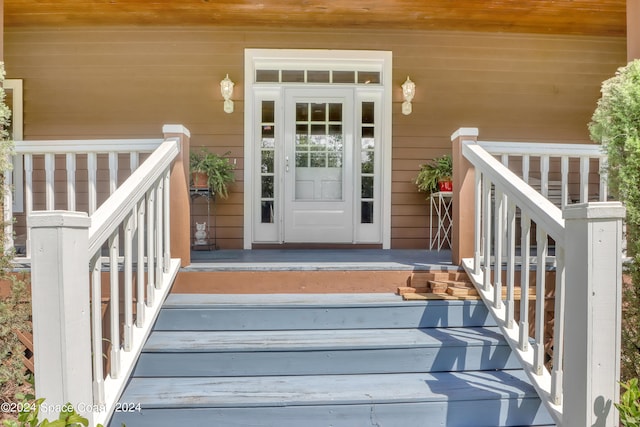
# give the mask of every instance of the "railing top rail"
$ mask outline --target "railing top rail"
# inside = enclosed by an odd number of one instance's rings
[[[45,154],[50,153],[55,154],[78,153],[96,153],[119,152],[152,152],[165,140],[161,139],[104,139],[82,140],[37,140],[15,141],[15,154]]]
[[[110,197],[104,204],[97,209],[91,217],[92,223],[89,229],[89,253],[93,254],[97,252],[102,244],[127,216],[147,191],[161,176],[171,164],[174,159],[179,153],[180,149],[178,140],[173,138],[166,140],[133,173]]]
[[[562,211],[550,201],[528,185],[514,173],[497,160],[480,146],[475,143],[463,142],[463,154],[475,167],[479,171],[489,178],[498,188],[505,193],[535,222],[544,228],[547,233],[557,241],[563,241],[565,230],[565,222],[562,216]]]
[[[553,157],[563,156],[574,157],[582,157],[586,156],[590,157],[605,158],[606,154],[601,145],[595,144],[577,144],[555,143],[525,142],[480,141],[476,143],[488,152],[492,154],[537,155],[549,155]]]

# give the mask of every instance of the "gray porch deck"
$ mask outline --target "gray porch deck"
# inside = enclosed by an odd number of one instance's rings
[[[182,271],[231,271],[235,270],[252,271],[300,271],[341,270],[392,271],[406,270],[411,271],[458,270],[460,266],[454,265],[451,261],[451,250],[438,251],[394,249],[389,250],[375,249],[260,249],[256,250],[235,250],[191,251],[191,264]]]

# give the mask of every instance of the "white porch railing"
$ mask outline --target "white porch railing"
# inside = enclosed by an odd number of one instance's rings
[[[602,165],[602,154],[578,145],[575,153],[566,145],[555,147],[527,144],[522,167],[524,178],[528,175],[528,156],[534,153],[541,158],[541,194],[505,166],[513,153],[523,154],[519,145],[476,142],[476,129],[462,129],[454,135],[454,174],[459,174],[458,191],[473,195],[471,201],[458,198],[459,210],[473,209],[474,243],[472,253],[463,255],[462,263],[524,368],[550,413],[560,426],[618,426],[618,415],[613,403],[619,401],[619,384],[622,257],[622,224],[624,209],[619,202],[597,202],[569,205],[568,158],[580,157],[580,200],[588,201],[588,158],[595,157]],[[549,174],[549,158],[555,154],[561,158],[561,209],[544,196]],[[534,335],[530,336],[530,319],[529,278],[530,270],[535,271],[535,298]],[[546,291],[555,285],[554,320],[552,327],[545,323],[545,299],[548,295]],[[545,366],[545,335],[553,333],[551,372]],[[516,270],[520,270],[520,287],[519,317],[516,314]],[[598,198],[606,200],[606,183],[600,178]],[[548,269],[555,272],[555,284],[545,284]],[[516,218],[520,216],[520,233],[516,232]],[[535,228],[535,243],[531,246],[531,231]],[[519,255],[516,245],[519,236]]]
[[[175,194],[169,183],[178,181],[184,188],[174,190],[187,196],[188,188],[184,172],[183,151],[188,152],[188,131],[181,127],[165,127],[165,132],[177,136],[165,139],[158,147],[99,208],[91,214],[69,211],[32,211],[28,218],[32,241],[31,266],[36,395],[46,399],[40,413],[54,419],[62,404],[69,402],[94,425],[108,421],[180,266],[180,259],[171,258],[171,211],[189,210],[174,204]]]
[[[607,201],[608,196],[607,179],[607,156],[600,145],[590,144],[564,144],[519,142],[515,143],[503,142],[477,141],[478,145],[497,158],[506,166],[516,173],[522,180],[538,190],[544,196],[552,201],[562,209],[569,204],[576,203],[584,203],[595,200],[602,201]],[[539,164],[539,170],[532,170],[532,163]],[[557,166],[555,171],[551,172],[551,165]],[[551,179],[554,175],[558,176],[559,180]]]
[[[93,214],[101,203],[112,194],[123,180],[136,170],[145,156],[154,151],[162,143],[164,139],[120,139],[116,140],[32,140],[15,142],[14,167],[13,173],[5,173],[6,183],[14,191],[6,191],[4,207],[14,207],[13,194],[21,205],[15,207],[27,217],[35,210],[46,210],[65,209],[69,211],[81,211]],[[6,248],[13,249],[13,210],[5,209]],[[31,254],[31,236],[28,226],[25,232],[25,252],[18,254],[21,262],[29,261]],[[126,168],[119,167],[119,162],[125,160],[128,164]]]

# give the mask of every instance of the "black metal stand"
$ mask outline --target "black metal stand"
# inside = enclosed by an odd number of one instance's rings
[[[191,240],[191,246],[193,250],[217,250],[216,231],[216,202],[215,193],[213,193],[208,189],[190,188],[190,195],[192,206],[192,222],[191,227],[192,231]],[[206,201],[207,207],[207,220],[205,229],[206,237],[201,240],[196,239],[195,234],[197,228],[193,213],[193,208],[195,200],[199,199],[203,197]],[[210,208],[212,200],[214,206],[213,219],[213,227],[211,224],[211,212]]]

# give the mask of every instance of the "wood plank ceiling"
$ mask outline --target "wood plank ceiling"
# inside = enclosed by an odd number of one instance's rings
[[[267,27],[395,29],[451,30],[610,36],[626,36],[626,0],[152,0],[4,0],[5,27],[51,26],[152,25]]]

